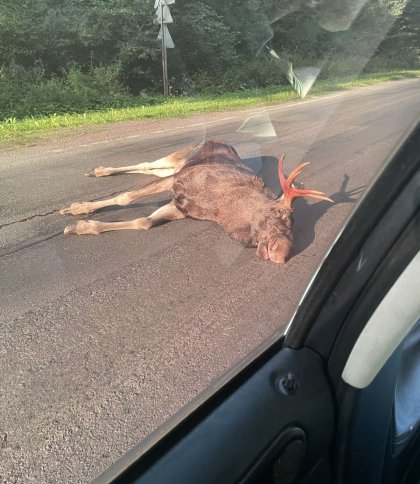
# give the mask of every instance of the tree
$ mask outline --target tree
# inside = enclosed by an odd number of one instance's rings
[[[238,35],[225,22],[222,16],[218,14],[214,9],[202,1],[186,2],[179,0],[172,8],[174,21],[171,31],[176,47],[189,75],[197,71],[206,71],[210,73],[219,73],[238,62],[238,56],[236,50],[238,42]]]

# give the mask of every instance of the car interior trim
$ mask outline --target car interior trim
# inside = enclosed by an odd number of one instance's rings
[[[420,314],[420,300],[418,296],[418,288],[420,269],[420,253],[419,251],[392,287],[377,308],[362,331],[347,361],[342,374],[343,381],[354,387],[361,389],[367,387],[416,322]]]

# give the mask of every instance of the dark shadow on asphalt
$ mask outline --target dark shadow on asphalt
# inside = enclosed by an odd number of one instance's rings
[[[294,227],[293,231],[294,235],[294,245],[292,257],[303,251],[311,245],[315,238],[315,227],[317,222],[332,206],[343,203],[355,203],[364,190],[365,186],[358,187],[347,191],[347,187],[349,182],[349,176],[345,174],[339,191],[329,196],[334,202],[333,204],[328,202],[323,201],[313,204],[309,204],[307,200],[303,198],[297,199],[294,203]]]
[[[260,157],[256,157],[243,159],[244,163],[251,167],[263,180],[266,187],[270,189],[273,193],[277,195],[281,193],[281,189],[278,176],[278,158],[271,156],[262,156]]]

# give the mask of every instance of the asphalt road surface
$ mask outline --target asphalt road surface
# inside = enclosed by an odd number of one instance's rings
[[[31,146],[0,149],[0,482],[89,482],[160,425],[273,333],[282,331],[319,262],[370,181],[415,120],[420,116],[420,81],[413,79],[356,89],[286,105],[270,106],[170,120],[119,123],[89,130],[85,128],[38,141]],[[96,236],[64,236],[63,227],[78,217],[62,217],[57,211],[71,202],[98,199],[149,182],[150,176],[124,175],[98,179],[83,177],[86,170],[101,165],[119,166],[157,159],[191,143],[217,137],[234,145],[242,157],[247,159],[274,190],[278,190],[275,157],[286,151],[285,173],[303,159],[312,161],[300,177],[305,186],[325,191],[336,203],[296,201],[295,254],[285,266],[258,261],[254,249],[244,249],[211,223],[188,220],[175,221],[147,231],[110,232]],[[155,197],[129,207],[112,207],[88,218],[117,221],[146,216],[161,203]]]

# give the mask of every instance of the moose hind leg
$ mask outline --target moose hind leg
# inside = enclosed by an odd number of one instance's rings
[[[115,174],[141,174],[152,175],[163,178],[164,177],[170,176],[176,173],[175,169],[171,167],[160,167],[162,168],[150,167],[150,165],[155,162],[149,163],[146,162],[135,165],[132,165],[115,168],[113,167],[105,167],[101,166],[87,172],[84,176],[95,177],[102,177],[109,176]]]
[[[86,176],[101,177],[117,174],[126,173],[132,173],[152,175],[160,177],[164,177],[172,175],[178,172],[188,161],[187,154],[192,150],[193,146],[188,146],[167,156],[152,162],[143,162],[135,165],[131,165],[114,168],[115,167],[105,167],[101,166],[86,173]]]
[[[176,207],[173,201],[168,204],[154,211],[150,216],[122,222],[101,222],[93,220],[82,220],[73,225],[67,226],[64,230],[64,234],[76,234],[80,235],[85,234],[93,234],[95,235],[103,232],[119,230],[146,230],[165,221],[180,219],[185,218],[185,215],[178,209]]]

